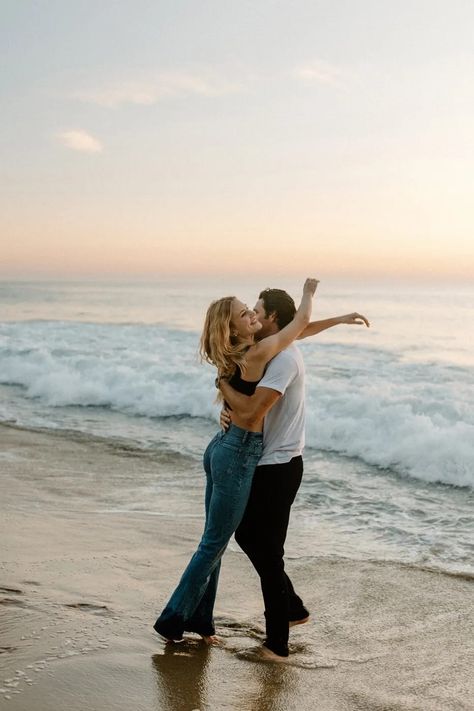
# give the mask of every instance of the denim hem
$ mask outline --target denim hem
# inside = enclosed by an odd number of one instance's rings
[[[176,627],[173,628],[173,625],[163,621],[159,617],[155,623],[153,627],[156,632],[163,637],[169,640],[174,641],[181,641],[183,638],[182,629],[176,632]]]
[[[215,635],[216,631],[214,626],[206,628],[202,627],[202,629],[195,625],[193,626],[188,626],[185,622],[185,627],[184,632],[193,632],[200,635],[207,636],[211,636]]]

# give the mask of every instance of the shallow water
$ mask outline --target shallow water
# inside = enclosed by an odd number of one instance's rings
[[[296,503],[287,550],[291,556],[340,555],[352,558],[384,558],[439,566],[452,570],[472,570],[474,563],[473,506],[474,477],[474,290],[467,287],[434,290],[430,288],[321,285],[316,301],[315,318],[348,312],[355,308],[366,313],[372,321],[371,329],[341,326],[300,344],[307,370],[307,442],[304,481]],[[90,482],[72,472],[58,481],[50,477],[51,494],[65,491],[79,503],[109,512],[140,511],[152,515],[202,516],[201,454],[217,426],[218,409],[214,402],[213,371],[197,359],[197,342],[204,311],[210,299],[230,290],[251,303],[267,278],[260,284],[187,283],[133,284],[0,284],[0,395],[0,419],[21,426],[65,430],[105,439],[112,446],[125,446],[151,457],[150,475],[142,480]],[[176,476],[165,474],[157,466],[163,456],[176,467]],[[298,294],[297,284],[278,284]]]

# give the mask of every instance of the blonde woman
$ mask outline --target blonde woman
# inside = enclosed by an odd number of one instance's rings
[[[206,520],[203,536],[178,585],[154,626],[157,633],[168,641],[182,641],[184,631],[198,632],[209,644],[214,642],[213,610],[217,588],[221,558],[231,537],[242,519],[249,496],[254,472],[262,453],[263,437],[262,433],[264,412],[243,428],[236,417],[226,432],[220,431],[211,441],[204,454],[204,464],[207,480],[205,499]],[[262,327],[254,312],[235,297],[225,297],[212,303],[208,309],[201,339],[201,357],[218,368],[218,378],[229,378],[234,388],[251,395],[262,376],[267,363],[278,353],[289,346],[302,332],[310,321],[312,301],[318,283],[317,279],[306,279],[301,302],[293,320],[279,332],[256,342],[255,335]]]

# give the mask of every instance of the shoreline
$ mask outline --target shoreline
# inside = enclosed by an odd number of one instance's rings
[[[473,578],[391,562],[321,558],[287,560],[287,568],[313,613],[310,622],[292,630],[290,663],[282,665],[259,661],[257,651],[263,639],[263,617],[258,580],[244,555],[231,551],[225,553],[216,608],[217,629],[225,646],[209,649],[195,636],[180,645],[164,645],[152,631],[152,625],[199,540],[202,523],[200,519],[151,516],[138,512],[126,514],[91,510],[100,499],[87,499],[89,490],[111,475],[118,484],[131,474],[141,477],[151,467],[165,468],[169,463],[103,445],[16,427],[1,427],[0,438],[2,457],[0,604],[3,632],[0,650],[0,698],[7,709],[38,711],[124,709],[177,711],[181,709],[234,709],[256,711],[277,708],[306,711],[395,710],[441,711],[471,708],[474,686],[471,676]],[[67,470],[77,472],[83,498],[63,490],[57,476]],[[47,477],[54,469],[57,478]]]
[[[474,568],[469,548],[470,531],[469,524],[474,491],[453,485],[425,483],[401,477],[391,470],[382,470],[359,459],[330,452],[313,451],[309,447],[305,453],[305,475],[293,509],[292,520],[286,544],[287,559],[308,557],[313,558],[311,544],[316,543],[320,557],[331,559],[402,563],[421,570],[442,572],[470,580],[474,578]],[[132,500],[116,497],[116,508],[107,499],[108,492],[104,486],[102,499],[107,505],[100,510],[116,513],[133,513],[139,511],[145,515],[169,517],[170,513],[185,518],[202,519],[203,479],[200,453],[215,430],[214,426],[187,445],[187,451],[178,451],[166,441],[147,443],[117,434],[111,436],[77,430],[27,426],[16,423],[0,421],[0,430],[8,439],[8,432],[25,433],[27,437],[45,436],[47,441],[58,441],[60,446],[68,447],[68,442],[91,447],[92,452],[106,452],[149,463],[146,481],[137,481],[137,491]],[[417,514],[423,514],[424,496],[437,498],[429,514],[433,522],[439,514],[443,519],[441,529],[427,527],[422,516],[409,522],[400,535],[376,539],[381,520],[367,535],[360,529],[354,496],[367,497],[370,503],[373,486],[380,485],[380,504],[392,496],[401,497],[395,502],[403,516],[404,496],[411,495],[410,487],[421,489],[415,495],[421,498],[412,504],[418,508]],[[349,528],[344,520],[333,520],[328,509],[323,510],[317,506],[313,516],[311,497],[319,491],[337,506],[344,506],[343,486],[335,493],[331,487],[341,478],[343,485],[352,488],[352,477],[365,481],[359,491],[349,491],[353,505],[348,513]],[[410,523],[421,526],[419,531],[421,538],[432,535],[431,541],[425,539],[416,550],[410,545]],[[170,489],[165,494],[168,504],[161,506],[155,494],[163,474]],[[452,528],[452,515],[462,517],[464,527],[455,532]],[[394,516],[386,518],[386,526],[398,525]],[[183,476],[178,484],[178,475],[172,482],[171,471]],[[185,440],[190,428],[179,432]],[[231,542],[230,549],[241,551],[236,544]],[[75,481],[65,482],[75,490]],[[307,526],[312,516],[315,527]],[[461,535],[463,549],[457,548]],[[151,486],[151,497],[145,492]],[[179,512],[175,507],[179,499]]]

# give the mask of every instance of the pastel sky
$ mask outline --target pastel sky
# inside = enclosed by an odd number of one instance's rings
[[[470,0],[213,0],[99,0],[1,0],[0,276],[15,277],[245,273],[329,274],[364,278],[473,279],[474,273],[474,3]]]

